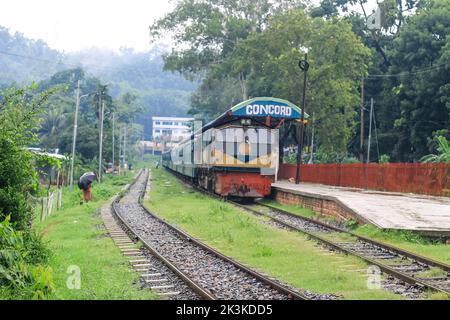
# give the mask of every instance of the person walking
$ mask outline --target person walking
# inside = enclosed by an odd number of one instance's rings
[[[79,189],[80,188],[83,192],[83,198],[86,203],[92,200],[92,182],[95,180],[99,180],[94,172],[87,172],[81,176],[78,182]]]

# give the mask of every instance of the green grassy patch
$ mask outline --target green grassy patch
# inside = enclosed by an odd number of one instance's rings
[[[367,275],[365,271],[359,272],[350,271],[359,269],[366,270],[367,265],[359,259],[339,254],[330,254],[325,251],[320,251],[315,242],[300,233],[289,232],[264,224],[265,218],[256,217],[229,204],[209,197],[194,191],[181,184],[177,179],[162,169],[152,169],[152,187],[150,193],[150,200],[144,204],[153,212],[164,218],[223,253],[262,272],[302,289],[308,289],[318,293],[331,293],[339,295],[346,299],[400,299],[401,297],[382,290],[367,289]]]
[[[45,222],[38,222],[35,227],[44,234],[44,238],[52,252],[50,264],[53,270],[54,290],[50,297],[52,299],[154,299],[155,295],[149,289],[139,289],[138,274],[131,270],[126,258],[122,256],[119,250],[114,244],[111,238],[105,236],[106,232],[103,228],[102,220],[96,211],[109,199],[120,191],[123,186],[132,180],[133,174],[130,172],[123,176],[106,177],[101,184],[94,184],[92,188],[93,194],[93,201],[87,204],[80,205],[81,192],[75,187],[73,192],[64,189],[63,196],[63,209],[55,212]],[[69,289],[76,284],[73,280],[79,269],[81,277],[80,289]]]
[[[450,246],[440,242],[426,239],[424,237],[408,231],[392,230],[383,230],[368,224],[367,225],[359,226],[353,230],[356,234],[368,237],[369,238],[387,243],[423,256],[443,262],[450,265]]]
[[[440,242],[427,239],[420,235],[409,231],[397,230],[384,230],[370,224],[366,224],[364,225],[356,226],[351,230],[356,234],[399,247],[417,254],[449,264],[450,262],[450,250],[449,246]],[[331,222],[335,221],[333,218],[325,217],[316,213],[310,209],[302,208],[298,206],[281,204],[273,200],[263,200],[262,202],[281,209],[303,216],[326,222]],[[343,242],[346,239],[342,238]]]

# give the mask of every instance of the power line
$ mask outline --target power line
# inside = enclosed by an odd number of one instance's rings
[[[39,58],[35,56],[31,56],[13,53],[0,50],[0,54],[28,59],[55,65],[60,64],[64,65],[65,67],[80,68],[88,70],[103,71],[109,71],[113,72],[118,70],[116,69],[104,67],[101,68],[93,66],[85,66],[81,64],[76,64],[60,61],[62,60],[56,61],[45,59]]]
[[[445,63],[420,69],[410,72],[403,72],[395,74],[369,74],[366,79],[375,78],[397,77],[420,74],[438,69],[444,66],[446,66],[450,64],[448,61],[447,63]]]

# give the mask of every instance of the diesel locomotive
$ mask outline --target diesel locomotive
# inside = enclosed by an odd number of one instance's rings
[[[224,197],[255,198],[265,197],[271,193],[271,184],[276,178],[278,167],[279,149],[279,128],[284,122],[300,119],[302,110],[288,101],[276,98],[258,97],[239,103],[208,124],[194,128],[194,132],[190,137],[162,155],[162,162],[163,166],[189,179],[195,184],[209,191]]]

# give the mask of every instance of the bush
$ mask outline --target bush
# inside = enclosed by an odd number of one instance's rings
[[[385,164],[390,162],[390,156],[385,154],[384,154],[380,156],[379,161],[380,164]]]
[[[10,222],[9,216],[2,222],[0,222],[0,286],[6,289],[10,292],[12,297],[18,297],[28,299],[45,299],[52,290],[52,272],[51,268],[42,266],[38,264],[34,265],[34,261],[45,260],[45,257],[41,254],[46,251],[41,251],[40,238],[30,233],[26,241],[22,232],[14,230]],[[29,248],[30,242],[35,246],[34,251]]]

